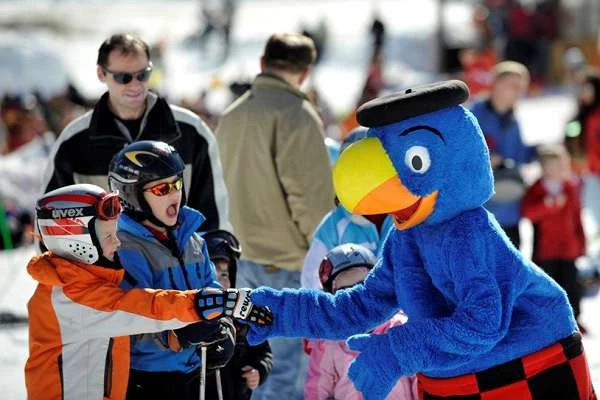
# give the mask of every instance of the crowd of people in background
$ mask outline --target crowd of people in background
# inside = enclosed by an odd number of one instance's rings
[[[109,163],[124,145],[142,140],[164,141],[175,148],[182,160],[180,171],[151,177],[176,189],[176,177],[182,176],[182,203],[202,213],[202,218],[187,209],[165,212],[165,218],[177,219],[181,211],[195,222],[188,233],[221,229],[235,232],[243,250],[233,268],[226,271],[228,285],[254,288],[259,286],[320,288],[335,293],[331,280],[336,270],[320,271],[320,262],[339,245],[354,243],[376,258],[391,224],[386,215],[354,216],[337,203],[331,180],[331,165],[339,153],[367,133],[356,121],[356,107],[383,94],[390,87],[385,75],[386,31],[383,17],[375,15],[370,28],[371,46],[364,84],[354,108],[343,115],[333,115],[310,79],[310,72],[326,49],[326,26],[299,34],[273,34],[266,43],[260,62],[262,72],[252,80],[228,83],[232,104],[220,114],[208,110],[204,101],[207,91],[176,106],[150,88],[153,56],[150,47],[140,38],[127,34],[113,35],[100,45],[96,74],[108,90],[99,100],[86,99],[71,85],[66,92],[49,100],[35,93],[4,94],[0,102],[0,153],[5,160],[34,144],[51,161],[37,170],[41,178],[37,183],[44,193],[75,183],[92,183],[108,190]],[[583,290],[577,276],[576,259],[586,254],[586,240],[581,219],[582,203],[600,227],[600,202],[591,199],[600,191],[600,78],[594,60],[575,47],[564,52],[564,76],[559,83],[550,77],[550,48],[558,33],[558,1],[521,2],[514,0],[486,0],[474,9],[473,22],[480,40],[457,53],[458,70],[443,71],[443,75],[463,79],[471,89],[469,107],[478,120],[488,145],[496,184],[496,195],[487,205],[517,249],[521,242],[519,224],[524,217],[534,224],[533,259],[566,290],[577,318]],[[342,345],[314,342],[303,347],[300,340],[276,339],[260,350],[265,354],[264,368],[243,365],[247,388],[254,390],[253,399],[295,398],[328,398],[342,392],[340,388],[323,393],[321,363],[328,351],[352,357]],[[575,89],[578,110],[565,127],[564,141],[537,149],[524,143],[515,110],[521,97],[538,94],[554,83]],[[173,370],[184,388],[197,373],[198,354],[174,353],[174,369],[165,364],[165,369],[146,368],[143,351],[157,346],[155,338],[138,336],[133,346],[134,366],[129,384],[145,396],[156,391],[157,376],[173,382]],[[33,210],[0,190],[0,249],[12,249],[32,242]],[[216,30],[222,30],[226,47],[223,58],[229,53],[233,0],[225,22],[218,26],[207,25],[198,37],[202,40]],[[164,233],[164,223],[149,216],[149,229],[163,246],[176,246],[180,242]],[[544,174],[530,187],[521,176],[520,166],[539,161]],[[153,287],[154,281],[142,282],[143,271],[134,286],[162,289],[186,289],[178,287]],[[408,398],[413,395],[412,380],[408,379],[397,389]],[[358,264],[364,276],[372,266],[371,261]],[[138,204],[140,214],[151,212],[149,204]],[[129,223],[134,231],[144,224],[134,218]],[[126,247],[120,259],[127,269]],[[404,323],[404,315],[397,315],[395,323]],[[214,22],[207,8],[203,16]],[[566,241],[557,247],[557,237]],[[305,387],[307,365],[310,377]]]

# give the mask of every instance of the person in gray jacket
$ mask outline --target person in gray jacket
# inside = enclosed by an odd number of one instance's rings
[[[299,88],[306,79],[315,60],[316,52],[313,41],[304,35],[287,34],[273,34],[267,41],[261,61],[261,72],[254,80],[249,90],[232,104],[224,113],[216,130],[226,185],[231,199],[231,222],[244,250],[243,258],[239,262],[237,276],[238,286],[254,288],[263,285],[275,288],[300,287],[300,273],[307,250],[315,229],[322,218],[334,205],[334,196],[327,151],[325,146],[323,125],[309,99]],[[253,399],[285,398],[289,400],[302,398],[305,366],[300,339],[276,339],[271,342],[274,367],[267,382],[253,393]]]

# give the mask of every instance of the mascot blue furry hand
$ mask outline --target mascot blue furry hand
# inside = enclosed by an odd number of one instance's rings
[[[447,81],[417,87],[365,103],[356,114],[361,125],[369,127],[368,137],[348,147],[340,156],[333,171],[336,193],[344,207],[356,214],[392,214],[396,228],[387,237],[381,259],[362,284],[332,295],[318,290],[258,288],[250,294],[254,304],[271,307],[274,323],[267,327],[251,326],[248,340],[256,344],[270,337],[300,337],[348,340],[349,347],[359,353],[349,370],[349,376],[365,399],[383,399],[401,376],[418,374],[421,399],[462,398],[527,399],[593,399],[588,367],[574,318],[564,291],[515,249],[492,215],[481,206],[493,195],[493,182],[488,150],[475,117],[460,104],[468,98],[467,86],[459,81]],[[408,315],[408,322],[381,335],[368,333],[400,309]]]

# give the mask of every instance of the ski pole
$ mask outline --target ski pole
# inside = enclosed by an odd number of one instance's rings
[[[220,369],[216,369],[215,373],[216,383],[217,388],[218,400],[223,400],[222,385]]]
[[[206,364],[207,352],[207,348],[205,345],[201,346],[201,360],[200,383],[200,400],[205,400],[206,378]]]

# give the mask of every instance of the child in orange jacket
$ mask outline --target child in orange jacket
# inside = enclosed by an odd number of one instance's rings
[[[208,326],[203,335],[211,336],[210,326],[222,316],[268,321],[270,317],[264,309],[253,307],[246,309],[249,291],[208,289],[187,291],[140,289],[122,290],[118,284],[128,276],[115,258],[115,252],[120,244],[116,235],[117,221],[121,209],[117,193],[107,193],[96,185],[79,184],[64,187],[47,193],[38,200],[36,207],[37,221],[42,240],[49,252],[33,258],[28,265],[28,272],[39,284],[28,304],[29,318],[29,356],[25,368],[25,378],[29,400],[78,399],[124,399],[129,369],[129,339],[126,335],[176,329],[198,321]],[[204,336],[193,339],[203,341]]]

